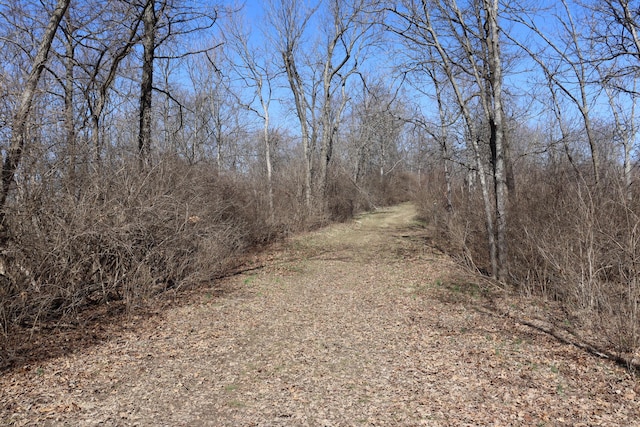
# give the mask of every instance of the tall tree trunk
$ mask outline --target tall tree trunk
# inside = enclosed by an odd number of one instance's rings
[[[485,222],[487,231],[489,252],[491,267],[491,277],[497,280],[499,273],[498,249],[496,242],[495,230],[493,220],[492,204],[489,192],[489,187],[486,180],[485,170],[477,138],[477,136],[472,136],[471,139],[477,170],[477,175],[480,181],[480,185],[481,189],[485,214]]]
[[[298,118],[301,128],[301,132],[304,156],[305,177],[304,186],[304,199],[306,207],[310,212],[311,208],[312,180],[312,159],[313,155],[311,143],[311,138],[307,118],[307,104],[304,93],[304,87],[300,76],[297,70],[291,49],[283,53],[283,57],[285,69],[290,87],[294,96],[295,105]]]
[[[144,32],[142,41],[143,47],[143,59],[139,115],[139,125],[138,148],[139,166],[141,170],[146,168],[150,162],[151,129],[152,115],[153,72],[156,42],[155,42],[157,19],[155,9],[155,0],[147,0],[143,16]]]
[[[45,30],[37,53],[34,59],[32,68],[25,82],[23,92],[13,122],[11,140],[4,161],[1,175],[2,181],[2,186],[0,194],[0,245],[4,246],[9,238],[6,220],[6,203],[16,172],[21,160],[26,140],[27,124],[37,86],[46,64],[51,46],[60,23],[68,8],[71,0],[58,0],[56,7]]]
[[[75,130],[74,109],[74,61],[75,51],[73,37],[74,29],[69,21],[65,37],[65,85],[64,89],[65,93],[64,101],[65,111],[65,128],[68,157],[68,187],[72,195],[75,194],[76,184],[76,177],[77,151]]]
[[[440,131],[438,137],[441,153],[445,182],[445,193],[446,203],[445,207],[447,212],[453,212],[451,174],[449,166],[448,139],[447,121],[446,118],[445,107],[442,98],[441,86],[435,74],[431,74],[432,81],[433,81],[436,93],[436,98],[438,107],[440,123]]]
[[[327,202],[327,194],[329,175],[328,176],[329,166],[332,158],[334,142],[337,134],[340,121],[347,103],[347,97],[345,91],[345,83],[343,80],[342,91],[342,96],[339,105],[336,110],[331,94],[331,83],[332,77],[330,75],[324,78],[325,93],[322,117],[322,123],[323,131],[321,148],[320,181],[321,189],[320,193],[325,209]],[[329,66],[324,69],[329,72]]]
[[[498,0],[484,0],[484,4],[488,29],[488,35],[487,44],[489,56],[491,97],[493,103],[490,116],[495,155],[494,166],[497,241],[498,267],[496,274],[498,280],[504,280],[508,273],[507,258],[507,208],[508,194],[505,159],[504,122],[504,116],[502,104],[502,70],[498,24]]]
[[[319,181],[318,183],[319,189],[318,194],[321,200],[323,209],[327,209],[328,169],[332,154],[333,137],[332,133],[331,112],[330,100],[326,92],[325,93],[321,116],[322,132],[320,148]],[[330,90],[330,89],[325,81],[325,91]]]
[[[480,148],[478,141],[478,134],[476,130],[475,121],[471,113],[466,96],[463,94],[452,68],[452,61],[449,55],[440,42],[440,39],[431,22],[431,16],[430,7],[432,6],[423,0],[422,6],[425,28],[436,51],[446,76],[455,94],[456,100],[464,119],[468,133],[468,138],[472,145],[477,172],[480,182],[483,201],[491,267],[491,275],[494,279],[498,277],[498,263],[496,239],[493,216],[493,208],[486,179],[485,169]],[[481,85],[482,81],[477,75],[478,70],[474,68],[478,84]],[[461,15],[458,12],[459,19],[462,23]],[[469,46],[464,47],[469,50]]]
[[[263,134],[265,154],[265,164],[267,176],[267,184],[268,200],[269,212],[271,221],[274,221],[275,214],[274,209],[274,202],[272,172],[271,149],[271,141],[269,131],[270,119],[269,108],[263,100],[264,122]]]
[[[446,141],[445,140],[441,147],[442,153],[443,163],[443,167],[445,182],[445,195],[446,203],[445,208],[447,212],[453,212],[452,187],[451,180],[451,173],[449,165],[448,152]]]

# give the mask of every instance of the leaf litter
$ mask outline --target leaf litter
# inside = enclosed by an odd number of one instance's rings
[[[523,302],[510,295],[486,295],[471,277],[444,254],[424,244],[431,230],[414,225],[415,209],[408,204],[360,216],[353,221],[291,238],[259,255],[262,268],[217,282],[215,297],[207,287],[191,291],[186,302],[169,307],[92,346],[8,370],[0,376],[0,425],[203,426],[596,426],[640,425],[639,383],[632,373],[609,360],[597,357],[568,342],[563,342],[503,311],[487,308],[492,304],[510,308]]]

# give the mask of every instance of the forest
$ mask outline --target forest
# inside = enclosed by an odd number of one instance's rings
[[[176,0],[24,0],[0,2],[0,147],[0,340],[44,322],[72,322],[77,313],[99,305],[115,304],[130,312],[156,294],[213,281],[236,268],[239,255],[296,232],[350,219],[355,213],[413,200],[425,224],[439,228],[437,246],[505,291],[541,296],[564,304],[568,320],[590,321],[594,334],[619,354],[630,355],[640,347],[640,192],[636,183],[638,158],[637,81],[640,76],[640,2],[625,0],[562,0],[554,2],[479,0],[271,0],[232,3]]]

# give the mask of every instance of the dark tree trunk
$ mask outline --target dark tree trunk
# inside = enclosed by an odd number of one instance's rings
[[[141,170],[145,169],[150,162],[151,129],[152,115],[153,65],[155,54],[155,40],[157,19],[155,9],[155,0],[148,0],[145,7],[143,18],[144,30],[143,41],[143,61],[141,83],[140,105],[139,114],[139,126],[138,147],[139,165]]]

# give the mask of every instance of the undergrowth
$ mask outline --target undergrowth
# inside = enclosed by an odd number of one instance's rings
[[[621,183],[612,177],[596,186],[586,184],[583,180],[571,176],[571,171],[551,170],[534,170],[519,177],[517,192],[511,195],[508,213],[508,285],[515,291],[527,296],[539,296],[561,304],[568,317],[580,319],[583,329],[598,337],[602,347],[618,355],[631,359],[640,346],[640,194],[623,191]],[[453,210],[448,211],[437,189],[443,186],[442,182],[425,188],[417,200],[421,217],[436,229],[436,244],[464,264],[482,274],[487,274],[490,269],[486,229],[484,225],[482,202],[478,194],[461,185],[456,187],[453,197]],[[439,176],[431,177],[434,182],[439,182]]]

